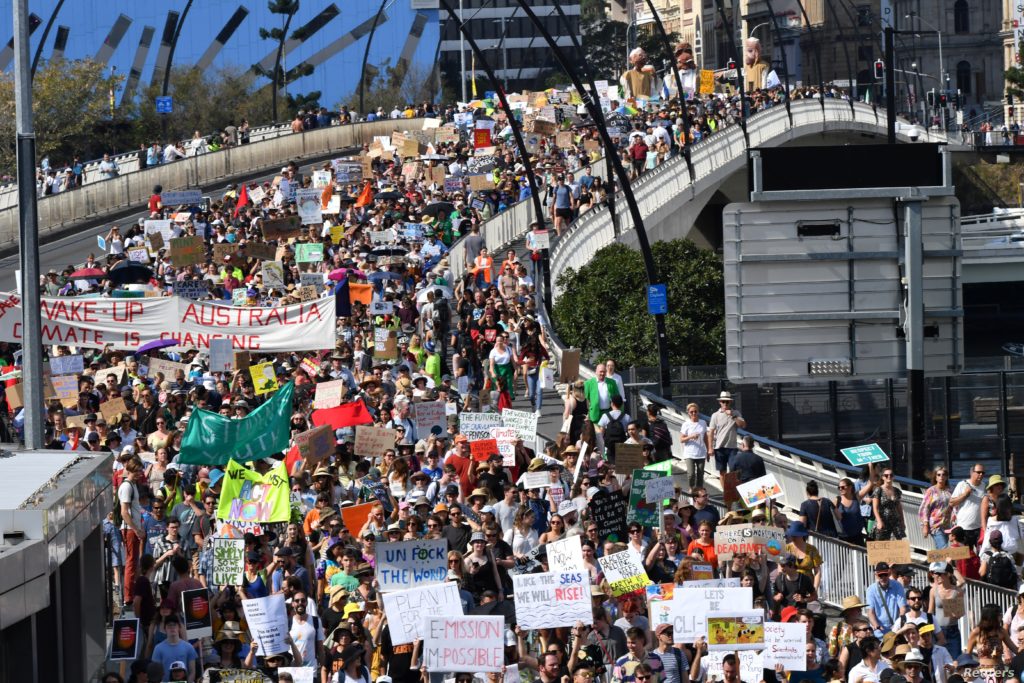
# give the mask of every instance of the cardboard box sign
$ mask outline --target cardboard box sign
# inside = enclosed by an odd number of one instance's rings
[[[303,229],[300,217],[296,215],[293,215],[269,220],[263,220],[262,225],[263,234],[265,240],[278,240],[301,236]]]
[[[170,240],[170,257],[173,264],[178,267],[200,264],[204,262],[206,254],[206,248],[203,238],[198,236],[184,237],[174,238]]]
[[[260,242],[249,242],[245,245],[244,250],[246,257],[259,260],[275,260],[276,248],[272,245]]]

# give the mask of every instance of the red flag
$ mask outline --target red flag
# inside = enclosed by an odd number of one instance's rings
[[[318,410],[312,412],[312,421],[315,426],[329,425],[335,429],[373,423],[373,419],[362,400],[343,404],[335,408]]]
[[[355,203],[355,207],[358,208],[371,204],[373,202],[374,194],[372,190],[372,183],[368,181],[364,184],[364,188],[359,195]]]
[[[248,204],[249,200],[247,190],[247,184],[243,183],[233,213],[233,218],[237,218],[242,207]]]

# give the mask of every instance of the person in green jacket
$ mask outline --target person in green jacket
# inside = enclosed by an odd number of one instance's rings
[[[435,388],[441,386],[441,360],[440,356],[436,351],[436,343],[432,340],[428,340],[424,345],[427,355],[423,367],[423,372],[433,380]]]
[[[592,423],[597,424],[603,415],[611,409],[611,400],[613,396],[619,395],[618,386],[614,379],[607,377],[605,364],[601,363],[595,369],[595,377],[588,379],[584,385],[584,394],[588,404],[588,417]]]

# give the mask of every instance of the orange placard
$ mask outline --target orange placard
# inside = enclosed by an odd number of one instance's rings
[[[379,503],[365,503],[363,504],[341,508],[341,514],[345,526],[353,536],[357,535],[366,523],[372,510],[375,505],[379,505]]]
[[[372,302],[373,286],[369,284],[349,283],[350,303],[361,303],[368,306]]]
[[[491,455],[500,455],[500,451],[496,439],[483,439],[470,442],[470,448],[471,456],[474,461],[484,462],[488,460]]]

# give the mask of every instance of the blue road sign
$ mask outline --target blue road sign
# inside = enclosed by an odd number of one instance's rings
[[[172,96],[159,96],[155,98],[156,113],[161,114],[171,114],[173,110]]]
[[[667,286],[663,284],[650,285],[647,289],[647,294],[648,312],[653,315],[663,314],[667,314],[668,310],[667,297]]]

